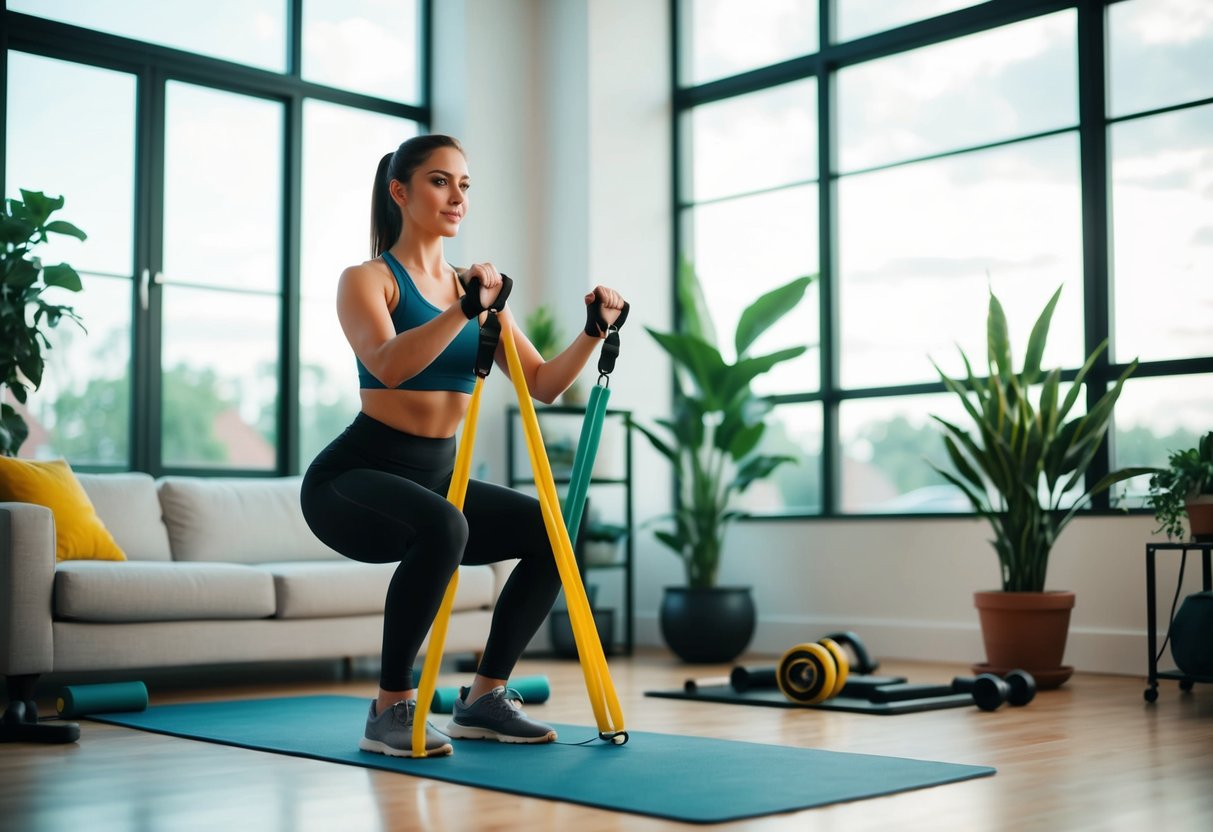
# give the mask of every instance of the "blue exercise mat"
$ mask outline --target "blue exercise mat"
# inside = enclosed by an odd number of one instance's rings
[[[630,742],[620,747],[596,740],[588,745],[517,745],[483,741],[455,741],[455,755],[430,759],[391,758],[357,749],[370,700],[343,696],[298,697],[155,706],[144,711],[90,716],[97,721],[176,736],[402,773],[493,790],[687,822],[712,823],[792,811],[993,775],[993,768],[644,732],[629,732]],[[598,735],[593,727],[557,724],[561,742],[578,742]]]

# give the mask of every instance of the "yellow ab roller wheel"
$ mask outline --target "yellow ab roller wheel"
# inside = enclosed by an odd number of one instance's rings
[[[831,639],[823,639],[819,642],[799,644],[787,651],[778,664],[776,676],[777,685],[786,698],[801,705],[815,705],[840,693],[849,672],[849,663],[841,647]]]

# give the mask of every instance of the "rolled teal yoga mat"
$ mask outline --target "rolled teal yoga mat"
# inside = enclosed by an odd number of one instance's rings
[[[390,758],[357,749],[370,700],[338,696],[301,697],[155,706],[145,711],[89,717],[102,722],[211,742],[390,771],[505,792],[687,822],[712,823],[805,809],[993,775],[994,768],[632,731],[627,745],[616,746],[596,741],[586,745],[518,745],[481,741],[455,741],[455,755],[431,759]],[[577,742],[597,736],[594,727],[556,724],[562,742]]]

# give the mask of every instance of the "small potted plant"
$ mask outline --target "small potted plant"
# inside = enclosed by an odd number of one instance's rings
[[[1164,531],[1169,539],[1184,540],[1184,520],[1187,519],[1192,538],[1198,541],[1213,541],[1213,430],[1200,437],[1197,447],[1172,452],[1168,457],[1168,467],[1160,469],[1151,476],[1147,501],[1160,525],[1154,532]]]
[[[584,532],[584,557],[587,565],[598,566],[619,563],[622,559],[622,543],[627,535],[627,528],[619,524],[597,521],[591,521],[586,524]]]

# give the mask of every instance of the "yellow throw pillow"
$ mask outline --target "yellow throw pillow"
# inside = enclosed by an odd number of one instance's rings
[[[56,557],[58,561],[81,559],[126,561],[125,555],[101,521],[91,501],[65,460],[35,461],[0,456],[0,501],[24,502],[46,506],[53,511],[56,533]]]

